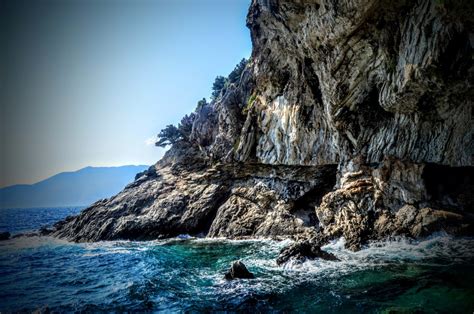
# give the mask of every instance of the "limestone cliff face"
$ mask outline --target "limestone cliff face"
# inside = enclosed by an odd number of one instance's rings
[[[254,47],[251,58],[239,81],[231,85],[212,103],[197,110],[190,141],[176,144],[158,164],[115,197],[95,204],[81,215],[57,225],[56,235],[83,241],[122,238],[154,238],[186,233],[231,237],[252,236],[318,236],[323,240],[344,235],[350,248],[356,249],[368,240],[398,234],[418,236],[440,229],[460,233],[471,231],[474,150],[473,89],[474,6],[472,1],[426,0],[415,1],[323,0],[253,0],[247,19]]]
[[[268,164],[309,165],[345,163],[356,157],[367,163],[377,163],[390,156],[415,162],[427,162],[456,166],[472,165],[473,143],[472,112],[472,22],[467,12],[472,12],[472,4],[467,1],[445,1],[314,1],[254,1],[249,12],[248,21],[254,46],[249,72],[253,76],[252,103],[248,103],[249,87],[244,87],[239,99],[224,99],[224,109],[217,108],[223,115],[220,119],[220,134],[230,133],[228,140],[238,144],[238,149],[234,151],[235,159],[245,161],[251,159]],[[227,111],[242,108],[241,115]]]

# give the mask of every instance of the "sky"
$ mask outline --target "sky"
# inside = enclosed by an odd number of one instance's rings
[[[133,164],[154,164],[165,151],[153,145],[153,137],[168,124],[177,124],[184,115],[194,110],[198,100],[210,96],[212,83],[217,75],[227,75],[243,57],[250,57],[252,40],[244,22],[251,0],[0,0],[0,126],[1,130],[0,157],[0,187],[16,184],[31,184],[63,171],[72,171],[88,166],[115,166]]]

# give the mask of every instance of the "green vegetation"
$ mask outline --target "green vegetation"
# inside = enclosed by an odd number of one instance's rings
[[[226,78],[225,78],[222,76],[217,76],[213,84],[212,89],[212,98],[215,99],[217,98],[222,90],[225,86],[226,82]]]
[[[206,98],[201,99],[203,100],[198,101],[196,111],[199,111],[200,110],[208,104]]]
[[[257,98],[255,91],[249,98],[246,105],[243,109],[242,112],[243,114],[247,114],[248,112],[253,106]]]
[[[178,129],[181,135],[182,139],[189,140],[190,135],[191,135],[193,123],[196,117],[195,113],[190,113],[192,114],[186,115],[184,116],[178,126]]]
[[[247,62],[247,61],[244,57],[235,67],[233,71],[229,74],[228,79],[228,80],[230,83],[234,83],[240,80],[241,75],[246,66]]]
[[[177,127],[173,125],[169,125],[162,129],[158,135],[158,140],[154,145],[160,147],[165,147],[169,145],[172,145],[176,143],[181,140],[189,141],[192,130],[193,123],[196,117],[196,113],[192,113],[184,116],[180,122]]]
[[[158,135],[158,140],[155,144],[155,146],[161,147],[165,147],[169,145],[173,145],[181,139],[181,134],[176,126],[172,125],[169,125],[162,129]]]
[[[159,147],[165,147],[169,145],[172,145],[182,140],[189,141],[192,131],[192,127],[197,114],[192,113],[189,115],[185,115],[177,127],[173,125],[169,125],[162,129],[158,135],[158,139],[155,145]],[[222,76],[217,76],[212,87],[212,99],[215,100],[229,85],[239,81],[248,62],[245,58],[239,62],[228,76],[227,78]],[[208,105],[206,98],[199,100],[197,104],[196,112],[200,111],[203,108]],[[249,99],[247,106],[244,110],[249,110],[253,104],[256,98],[256,94],[253,94]]]
[[[212,99],[216,99],[220,94],[222,90],[225,90],[230,84],[235,83],[239,81],[243,71],[245,68],[248,62],[244,57],[235,67],[231,73],[229,74],[227,78],[226,78],[222,76],[217,76],[213,84],[212,89]]]

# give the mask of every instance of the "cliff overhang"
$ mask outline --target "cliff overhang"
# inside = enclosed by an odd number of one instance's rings
[[[79,215],[58,223],[52,234],[76,241],[94,241],[112,239],[148,239],[173,236],[184,233],[213,237],[281,237],[329,239],[344,236],[347,247],[356,250],[368,241],[398,235],[417,237],[441,230],[457,234],[472,234],[474,126],[473,119],[473,1],[375,1],[371,0],[321,1],[253,0],[247,19],[253,42],[252,56],[237,82],[232,83],[210,103],[197,109],[189,138],[176,143],[164,158],[116,196],[96,203]]]

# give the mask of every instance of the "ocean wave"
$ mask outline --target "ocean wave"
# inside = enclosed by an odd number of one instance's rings
[[[0,257],[1,270],[0,287],[5,291],[0,309],[12,309],[17,302],[23,302],[31,309],[47,304],[66,310],[70,309],[65,304],[78,303],[72,310],[83,309],[83,304],[95,304],[99,309],[112,310],[115,304],[124,304],[132,309],[145,310],[149,308],[176,311],[188,309],[220,310],[219,304],[225,304],[225,309],[237,310],[251,308],[264,303],[263,309],[269,309],[270,304],[278,309],[288,309],[288,304],[298,305],[295,300],[318,307],[343,305],[365,297],[365,292],[374,294],[373,298],[384,298],[378,291],[386,281],[399,293],[404,293],[407,287],[416,286],[419,278],[424,287],[436,286],[438,272],[432,269],[451,270],[452,264],[455,272],[460,265],[469,272],[474,258],[474,238],[454,238],[444,234],[437,234],[425,239],[415,241],[407,238],[399,238],[371,243],[358,252],[353,252],[344,248],[344,238],[332,242],[322,248],[338,256],[340,261],[313,260],[302,263],[290,262],[283,266],[278,266],[275,261],[281,249],[293,242],[289,240],[251,239],[236,240],[195,238],[184,236],[165,240],[143,241],[106,241],[94,243],[73,243],[49,237],[15,238],[0,243],[2,250]],[[255,276],[254,280],[224,280],[224,274],[234,260],[241,260]],[[67,299],[58,296],[67,294]]]
[[[345,241],[344,238],[337,239],[322,247],[322,249],[334,254],[341,261],[327,261],[318,259],[301,263],[294,262],[290,262],[284,265],[283,269],[316,274],[320,273],[337,272],[338,274],[347,273],[383,265],[390,265],[415,263],[419,265],[444,265],[452,263],[465,263],[474,260],[474,239],[469,237],[463,238],[455,237],[442,233],[437,233],[423,239],[417,240],[411,239],[404,237],[396,237],[388,240],[380,241],[373,241],[358,251],[354,252],[344,248]]]

